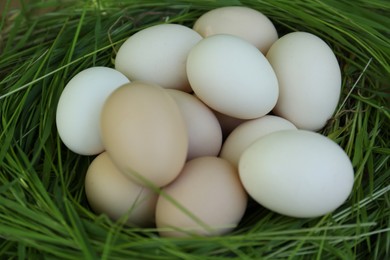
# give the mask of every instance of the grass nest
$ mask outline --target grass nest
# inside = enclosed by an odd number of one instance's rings
[[[7,0],[0,22],[0,254],[3,259],[224,259],[390,259],[390,146],[389,129],[390,65],[389,24],[390,2],[385,0],[328,0],[300,1],[278,0],[179,1],[103,0],[85,1],[57,0],[20,2],[21,8],[13,10],[7,8],[11,1]],[[211,9],[229,5],[244,5],[260,11],[272,20],[280,35],[293,31],[307,31],[319,36],[329,44],[339,60],[343,77],[341,98],[336,112],[321,133],[338,143],[350,157],[355,171],[355,181],[352,193],[345,203],[333,213],[315,219],[299,219],[282,216],[250,203],[243,219],[234,232],[224,236],[181,239],[159,237],[153,228],[145,229],[125,226],[123,221],[113,222],[104,215],[95,215],[89,208],[84,191],[84,177],[88,166],[93,158],[72,153],[60,141],[55,124],[56,106],[64,86],[78,72],[92,66],[112,67],[116,52],[121,44],[132,34],[148,26],[161,23],[176,23],[191,26],[200,15]]]

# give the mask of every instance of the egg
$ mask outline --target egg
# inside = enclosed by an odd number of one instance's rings
[[[305,130],[282,130],[267,135],[258,139],[245,150],[239,161],[239,175],[245,189],[253,199],[263,206],[275,212],[292,217],[305,218],[318,217],[332,212],[345,202],[352,190],[354,179],[354,173],[351,161],[343,149],[330,139],[320,134]]]
[[[141,82],[133,82],[122,86],[110,95],[104,104],[101,115],[101,128],[104,147],[120,170],[139,184],[147,186],[152,185],[160,187],[168,184],[179,174],[186,160],[188,148],[188,136],[185,122],[179,109],[173,98],[160,86]]]
[[[100,115],[104,102],[111,93],[120,86],[129,82],[126,76],[119,72],[111,68],[105,67],[91,67],[80,72],[73,77],[66,85],[61,95],[57,105],[56,116],[56,124],[61,141],[65,144],[67,148],[76,153],[82,155],[95,155],[105,151],[102,143],[99,123],[100,121]]]
[[[187,161],[197,157],[206,156],[218,156],[222,143],[222,130],[216,117],[212,111],[202,102],[196,97],[190,94],[174,89],[166,89],[167,93],[175,100],[182,114],[185,121],[189,139],[188,151],[187,156]]]
[[[251,119],[263,116],[272,110],[277,101],[278,95],[278,84],[276,76],[271,66],[263,54],[254,46],[241,38],[231,35],[220,34],[211,36],[203,39],[191,49],[187,59],[187,73],[190,84],[193,90],[198,97],[211,108],[219,112],[229,116],[244,119]]]
[[[156,209],[156,225],[161,236],[168,237],[185,237],[194,235],[207,236],[221,235],[231,231],[235,228],[243,216],[246,209],[247,199],[247,195],[240,182],[237,171],[229,162],[217,157],[199,157],[187,162],[178,178],[173,182],[164,188],[158,199]]]
[[[154,191],[137,184],[132,181],[119,171],[112,161],[107,153],[103,152],[93,160],[88,169],[85,179],[85,190],[88,202],[93,210],[99,214],[107,214],[112,220],[117,220],[123,217],[127,218],[126,223],[130,225],[136,225],[145,227],[154,225],[155,208],[158,196]]]
[[[275,116],[271,115],[267,115],[260,118],[247,121],[241,124],[236,128],[232,132],[227,138],[224,143],[221,152],[220,157],[226,159],[236,167],[238,167],[239,160],[241,155],[247,147],[259,138],[276,131],[290,129],[297,129],[292,123],[287,120],[280,117]]]
[[[275,27],[268,17],[258,11],[251,8],[240,6],[228,6],[214,9],[205,13],[197,19],[193,27],[194,30],[198,32],[201,36],[206,37],[217,34],[229,34],[241,37],[255,46],[263,53],[266,54],[272,43],[278,39],[278,34]]]
[[[286,35],[277,40],[271,47],[266,56],[273,68],[277,76],[279,83],[279,97],[276,105],[274,109],[274,113],[289,120],[300,129],[316,131],[324,127],[333,114],[337,106],[339,100],[341,88],[341,73],[339,65],[334,53],[328,45],[321,39],[317,36],[306,32],[294,32]]]
[[[115,69],[120,71],[133,81],[138,80],[151,82],[166,88],[171,88],[189,92],[191,91],[187,78],[185,66],[188,53],[193,46],[203,38],[192,29],[182,25],[176,24],[161,24],[152,26],[139,31],[128,38],[119,49],[115,61]]]

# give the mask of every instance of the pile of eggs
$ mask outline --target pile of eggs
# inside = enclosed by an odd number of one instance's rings
[[[249,197],[270,210],[292,217],[305,218],[322,216],[334,210],[344,203],[352,190],[354,175],[350,160],[341,147],[326,137],[316,132],[325,126],[335,110],[340,96],[341,74],[336,57],[327,44],[317,36],[304,32],[292,32],[280,38],[272,22],[260,12],[246,7],[225,7],[212,10],[199,17],[192,28],[177,24],[160,24],[139,31],[128,38],[119,49],[115,61],[115,69],[106,67],[94,67],[81,71],[69,81],[59,100],[56,121],[60,138],[69,149],[81,155],[96,155],[85,176],[85,191],[90,206],[97,213],[104,213],[114,220],[125,218],[128,224],[146,227],[156,226],[161,236],[220,235],[233,230],[244,215]]]

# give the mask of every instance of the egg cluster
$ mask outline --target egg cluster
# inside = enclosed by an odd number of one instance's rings
[[[351,192],[354,178],[352,164],[342,148],[326,137],[315,132],[323,127],[335,111],[339,99],[341,84],[341,74],[335,55],[325,42],[315,35],[304,32],[289,33],[280,38],[272,22],[260,12],[246,7],[223,7],[207,12],[198,19],[192,28],[177,24],[160,24],[142,30],[130,36],[119,49],[115,62],[115,69],[104,67],[94,67],[81,71],[69,81],[59,100],[56,121],[60,138],[69,149],[81,155],[97,155],[88,169],[85,180],[86,195],[92,209],[97,213],[104,213],[113,219],[126,218],[128,223],[143,226],[157,226],[161,236],[216,235],[224,234],[235,228],[245,213],[248,195],[263,206],[278,213],[293,217],[317,217],[331,212],[342,204]]]

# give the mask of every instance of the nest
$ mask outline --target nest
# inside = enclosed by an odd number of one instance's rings
[[[390,259],[390,205],[390,140],[389,136],[390,70],[389,18],[390,4],[384,0],[336,1],[332,0],[312,1],[234,1],[133,1],[129,0],[73,1],[31,1],[14,10],[4,8],[0,23],[0,252],[1,258],[110,259],[228,259]],[[227,5],[244,5],[260,11],[272,20],[280,35],[294,31],[310,32],[324,39],[334,51],[341,67],[343,77],[341,98],[336,112],[321,133],[338,143],[350,157],[355,171],[355,181],[352,193],[346,202],[333,213],[314,219],[298,219],[282,216],[250,203],[243,219],[234,232],[221,237],[160,238],[154,228],[144,229],[124,225],[124,221],[112,221],[104,215],[96,215],[90,209],[84,194],[84,179],[87,168],[93,158],[72,153],[60,141],[55,124],[56,105],[66,83],[81,70],[94,66],[113,67],[113,60],[120,45],[132,34],[146,27],[161,23],[176,23],[191,26],[200,15],[209,10]]]

